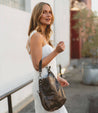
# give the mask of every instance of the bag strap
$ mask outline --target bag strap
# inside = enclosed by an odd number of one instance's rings
[[[39,63],[39,75],[41,78],[42,68],[42,58]]]
[[[42,68],[42,58],[39,63],[39,75],[41,78]],[[51,66],[47,67],[49,66],[45,67],[45,69],[46,67],[49,73],[50,71]]]

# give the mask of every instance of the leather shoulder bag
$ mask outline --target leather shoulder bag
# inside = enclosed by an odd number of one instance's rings
[[[45,110],[49,111],[53,111],[58,109],[63,106],[66,100],[66,97],[64,91],[62,87],[59,83],[52,71],[50,69],[51,67],[50,66],[47,68],[48,72],[46,77],[44,78],[41,77],[42,69],[42,60],[41,58],[39,65],[39,94],[42,105],[43,106]]]

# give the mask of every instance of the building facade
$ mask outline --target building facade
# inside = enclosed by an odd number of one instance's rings
[[[70,34],[70,40],[71,42],[70,47],[71,59],[80,59],[82,56],[81,52],[82,48],[82,40],[79,38],[80,30],[77,30],[77,32],[74,28],[73,30],[73,25],[74,27],[75,23],[78,23],[76,22],[80,20],[75,21],[77,20],[73,20],[73,16],[78,12],[80,12],[78,11],[84,8],[87,8],[91,10],[91,0],[72,0],[71,4],[71,8],[70,17],[71,17],[70,22],[70,32],[71,36]]]

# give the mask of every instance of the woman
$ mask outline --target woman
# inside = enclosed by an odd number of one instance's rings
[[[55,49],[53,47],[50,41],[50,35],[52,31],[51,30],[51,25],[53,24],[54,18],[53,14],[52,9],[48,3],[40,2],[35,6],[33,11],[32,14],[31,18],[30,23],[28,34],[29,38],[26,47],[30,55],[32,62],[34,71],[33,82],[33,94],[35,105],[35,112],[38,113],[49,113],[51,112],[46,111],[42,106],[40,100],[38,92],[39,87],[38,84],[39,70],[38,72],[39,67],[39,63],[42,58],[42,77],[46,77],[45,76],[47,72],[46,66],[51,66],[51,71],[55,74],[53,75],[57,75],[56,61],[55,57],[60,53],[64,51],[65,47],[64,42],[62,41],[58,43]],[[58,80],[62,87],[67,86],[70,84],[65,80],[62,78],[58,76],[56,76],[57,80]],[[67,113],[65,106],[62,106],[61,108],[52,112],[51,113]]]

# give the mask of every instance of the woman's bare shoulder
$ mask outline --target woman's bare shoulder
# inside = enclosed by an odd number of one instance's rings
[[[38,32],[34,33],[31,37],[31,41],[35,41],[34,42],[38,41],[39,42],[40,41],[41,43],[43,39],[41,34]]]
[[[41,33],[37,32],[36,32],[30,37],[34,39],[35,38],[40,38],[41,40],[42,36]]]

